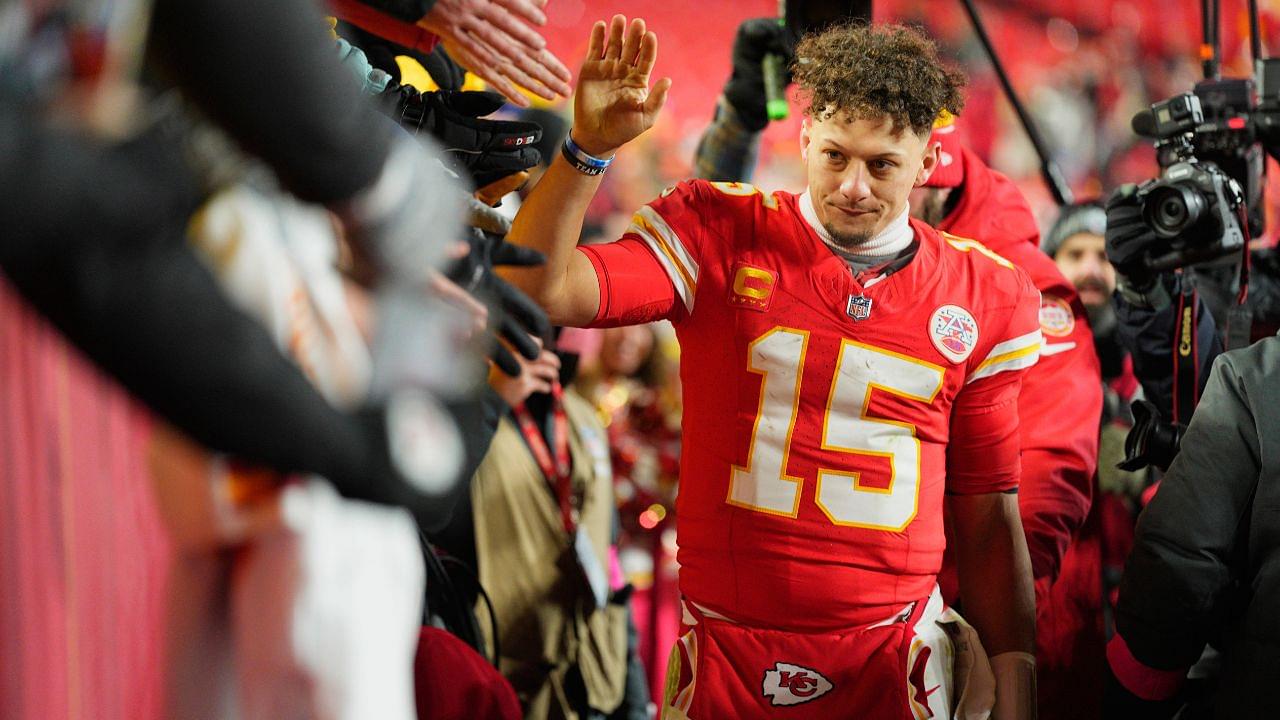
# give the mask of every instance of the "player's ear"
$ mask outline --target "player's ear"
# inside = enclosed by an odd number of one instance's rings
[[[928,179],[934,170],[939,166],[941,154],[940,148],[941,143],[930,138],[926,140],[922,158],[922,164],[920,169],[917,173],[914,184],[915,187],[921,187]]]
[[[811,134],[810,120],[807,116],[802,119],[799,141],[800,140],[801,157],[803,161],[807,162],[807,153],[809,145],[811,141]]]

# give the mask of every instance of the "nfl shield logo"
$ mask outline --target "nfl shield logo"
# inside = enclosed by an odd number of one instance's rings
[[[847,314],[856,321],[866,320],[870,314],[872,306],[872,299],[861,295],[849,297],[847,308]]]

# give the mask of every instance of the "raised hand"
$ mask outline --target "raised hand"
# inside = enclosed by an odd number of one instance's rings
[[[575,103],[575,118],[572,138],[583,150],[597,157],[607,156],[651,127],[665,102],[671,83],[670,78],[661,78],[649,89],[649,78],[657,56],[657,36],[646,28],[644,21],[638,18],[628,23],[623,15],[615,15],[608,27],[600,20],[592,29],[587,56],[580,70]]]
[[[546,48],[546,40],[528,25],[540,26],[546,24],[545,0],[437,0],[430,12],[417,23],[438,35],[451,58],[486,81],[518,106],[528,107],[531,102],[517,89],[518,84],[548,101],[570,93],[568,69]]]

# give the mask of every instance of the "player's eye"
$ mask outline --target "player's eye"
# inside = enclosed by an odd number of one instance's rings
[[[896,164],[890,161],[882,159],[874,159],[869,164],[870,168],[875,172],[883,174],[889,172],[896,167]]]
[[[829,163],[834,164],[842,163],[844,159],[842,154],[834,150],[827,150],[823,153]]]

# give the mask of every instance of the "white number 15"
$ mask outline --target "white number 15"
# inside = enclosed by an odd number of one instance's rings
[[[850,340],[842,341],[824,417],[821,444],[823,450],[888,458],[890,478],[887,487],[864,484],[861,472],[819,469],[817,473],[816,502],[833,524],[901,532],[916,516],[920,476],[920,443],[911,423],[866,416],[867,406],[874,390],[925,403],[932,403],[943,383],[943,367]],[[803,478],[785,474],[798,411],[801,379],[809,337],[808,331],[777,327],[758,337],[749,347],[749,371],[763,375],[759,405],[746,467],[733,467],[727,503],[762,512],[797,517]]]

